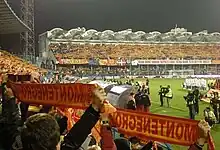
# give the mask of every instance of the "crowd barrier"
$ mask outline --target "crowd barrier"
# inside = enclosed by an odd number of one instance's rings
[[[86,76],[86,75],[81,78],[82,79],[104,79],[102,78],[111,79],[118,79],[127,77],[128,78],[184,78],[182,79],[187,78],[220,78],[220,75],[180,75],[176,76],[170,75],[159,75],[161,76],[156,75],[152,75],[148,76],[149,75],[137,76],[133,76],[127,75],[129,76],[125,76],[111,75],[113,76],[106,75],[102,74],[104,75],[90,76]]]

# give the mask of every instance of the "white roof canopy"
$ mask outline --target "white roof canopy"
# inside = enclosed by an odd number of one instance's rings
[[[210,33],[206,30],[196,33],[188,32],[187,29],[181,28],[176,28],[164,33],[161,33],[157,31],[149,32],[148,33],[143,31],[133,31],[129,29],[124,30],[115,32],[111,30],[97,31],[93,29],[87,29],[83,27],[77,27],[77,28],[69,30],[69,31],[59,28],[55,28],[47,32],[48,39],[53,42],[71,42],[69,41],[83,43],[87,42],[92,43],[131,43],[135,44],[140,43],[140,44],[149,43],[186,43],[184,42],[191,43],[198,43],[196,42],[205,43],[219,43],[220,41],[220,33],[218,32]]]

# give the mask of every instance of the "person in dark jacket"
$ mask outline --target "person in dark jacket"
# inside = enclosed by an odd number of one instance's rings
[[[131,150],[131,142],[125,138],[117,138],[119,139],[115,139],[114,141],[117,148],[117,150]]]
[[[160,97],[160,103],[161,103],[160,107],[163,107],[163,92],[162,85],[160,85],[160,89],[158,93],[158,94]]]
[[[199,114],[199,102],[200,96],[200,92],[198,88],[199,87],[195,87],[194,91],[193,92],[195,100],[195,104],[194,107],[195,105],[195,110],[196,114]]]
[[[194,94],[190,91],[188,91],[188,95],[186,96],[184,96],[185,101],[186,99],[186,104],[189,109],[189,118],[195,120],[195,114],[196,116],[195,109],[195,103]]]
[[[211,98],[210,104],[214,110],[215,118],[216,116],[217,122],[219,122],[220,124],[220,115],[219,110],[217,109],[219,109],[220,109],[220,108],[219,108],[218,107],[219,103],[219,101],[218,103],[219,99],[218,92],[214,92],[214,96],[215,97]]]
[[[48,114],[37,114],[32,116],[27,119],[23,126],[20,126],[21,118],[19,114],[19,110],[17,105],[15,102],[15,98],[13,94],[12,90],[6,87],[5,98],[3,105],[2,116],[0,121],[1,129],[1,143],[4,143],[3,148],[6,149],[34,150],[77,150],[83,143],[87,137],[91,132],[91,130],[95,125],[99,119],[101,110],[103,105],[104,96],[105,94],[103,90],[97,89],[94,92],[92,100],[93,103],[87,108],[85,112],[82,116],[80,120],[76,123],[65,137],[63,143],[59,144],[60,138],[60,131],[59,126],[55,118]]]
[[[134,97],[136,104],[137,110],[141,110],[142,109],[140,105],[140,102],[142,93],[140,87]]]
[[[134,92],[130,93],[130,95],[128,99],[127,105],[127,109],[136,110],[136,103],[134,98],[135,94],[133,93]]]
[[[58,118],[56,119],[58,123],[60,131],[60,135],[63,135],[63,132],[64,134],[67,129],[67,124],[68,126],[67,122],[68,124],[68,118],[66,116],[62,116],[64,117]]]
[[[143,94],[141,96],[141,102],[140,102],[143,107],[144,107],[143,110],[143,111],[148,112],[150,111],[151,101],[150,102],[150,97],[149,97],[147,89],[145,89]]]

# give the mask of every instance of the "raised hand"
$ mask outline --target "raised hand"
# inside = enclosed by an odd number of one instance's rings
[[[208,134],[210,130],[210,126],[209,125],[205,120],[201,120],[198,125],[199,129],[199,137],[197,141],[198,144],[200,145],[204,145],[208,138]]]
[[[102,88],[98,86],[93,92],[92,103],[93,108],[96,110],[101,112],[105,110],[103,110],[104,103],[103,103],[106,98],[106,94],[104,90],[103,88],[102,90]]]

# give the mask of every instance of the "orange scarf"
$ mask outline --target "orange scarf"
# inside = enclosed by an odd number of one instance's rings
[[[196,140],[198,137],[198,121],[187,119],[168,116],[154,114],[134,111],[122,109],[117,109],[117,112],[112,114],[112,124],[118,128],[119,132],[129,136],[135,136],[142,140],[150,140],[175,144],[186,146],[188,146],[196,142]],[[82,84],[78,83],[72,84],[25,84],[9,83],[16,97],[20,100],[27,103],[34,104],[50,105],[57,106],[70,107],[75,109],[80,108],[85,109],[90,105],[92,92],[96,85],[88,84]],[[214,150],[214,144],[210,135],[209,138],[209,150]],[[70,118],[70,114],[66,114],[69,118]]]

